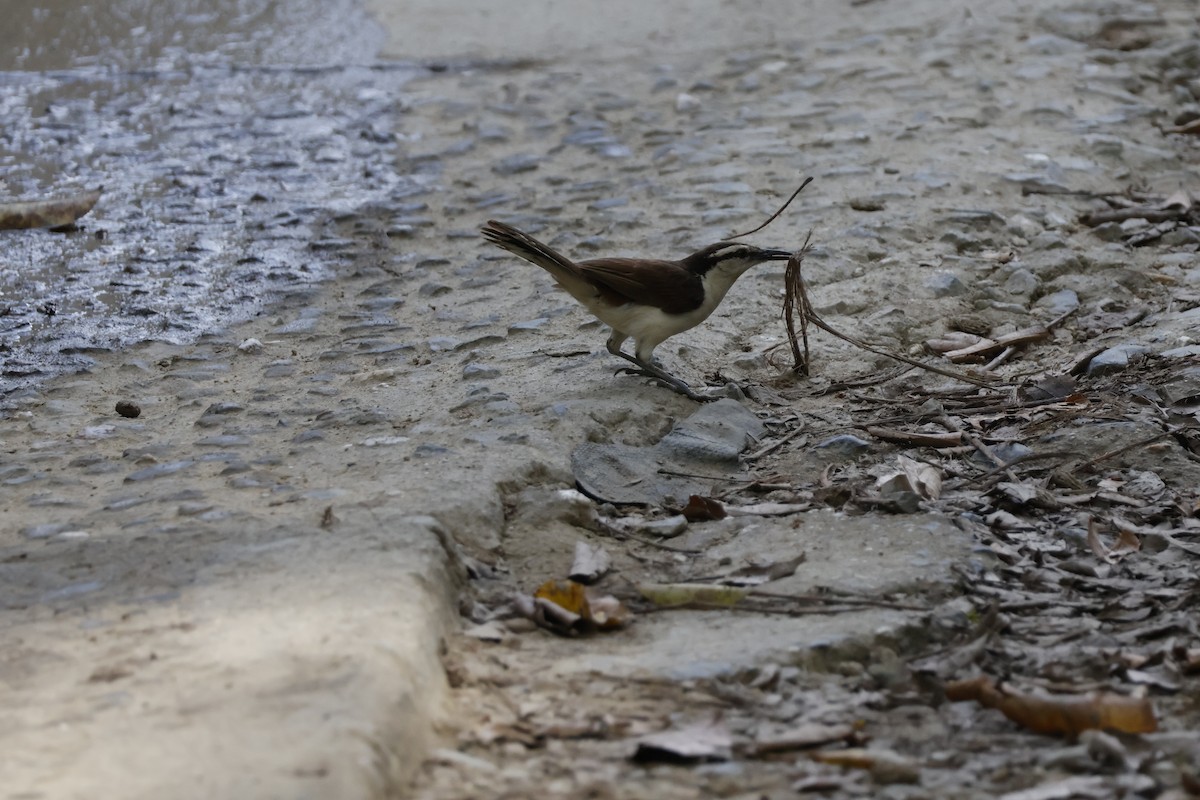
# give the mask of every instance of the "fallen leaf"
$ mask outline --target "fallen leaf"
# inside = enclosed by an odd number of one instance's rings
[[[722,606],[733,606],[748,596],[749,592],[745,589],[727,586],[716,586],[705,584],[658,584],[648,583],[637,585],[637,591],[646,599],[659,606],[672,607],[689,605]]]
[[[551,580],[540,586],[533,596],[518,596],[513,604],[516,611],[544,628],[560,634],[584,634],[599,630],[613,630],[624,626],[633,616],[622,603],[611,595],[601,595],[574,581],[557,581]]]
[[[689,522],[717,520],[724,519],[727,515],[722,503],[716,499],[699,495],[691,495],[687,504],[681,512]]]
[[[632,757],[634,761],[643,762],[691,763],[709,761],[725,761],[730,759],[732,754],[732,737],[726,728],[717,722],[697,724],[677,729],[663,731],[645,736],[638,740],[636,749]]]
[[[856,732],[853,726],[847,724],[837,725],[827,725],[815,723],[802,724],[782,733],[758,737],[753,746],[753,753],[759,756],[809,748],[834,742],[849,740],[855,736]]]
[[[609,571],[611,564],[610,556],[603,548],[591,546],[585,542],[576,542],[573,564],[569,573],[569,579],[585,584],[592,584]]]
[[[768,502],[741,506],[725,506],[724,510],[728,516],[783,516],[808,511],[813,507],[813,503],[776,503]]]
[[[806,553],[801,553],[791,558],[778,561],[767,560],[762,562],[748,564],[728,574],[720,579],[720,583],[731,586],[756,586],[786,577],[794,574],[798,566],[806,560]]]
[[[1141,549],[1141,543],[1136,534],[1124,528],[1119,529],[1119,537],[1117,542],[1111,549],[1100,540],[1095,520],[1091,518],[1088,525],[1087,541],[1094,554],[1109,564],[1114,564]]]
[[[564,581],[552,580],[544,583],[534,592],[534,599],[543,599],[553,603],[565,610],[581,617],[587,617],[589,609],[585,588],[581,583],[570,580]]]
[[[71,197],[39,201],[0,203],[0,230],[43,228],[59,228],[69,225],[90,211],[98,201],[102,191],[96,190]]]
[[[907,783],[917,783],[920,779],[919,766],[904,756],[888,750],[870,750],[863,748],[848,748],[843,750],[819,751],[809,754],[812,759],[819,762],[838,766],[868,770],[876,781],[884,784]]]
[[[1028,789],[1007,793],[1000,796],[999,800],[1070,800],[1074,798],[1101,798],[1113,796],[1111,782],[1107,777],[1080,776],[1043,784]]]
[[[1084,730],[1105,729],[1126,733],[1144,733],[1158,730],[1152,705],[1148,699],[1101,692],[1084,695],[1043,696],[1020,693],[1007,687],[997,685],[987,675],[947,684],[945,688],[946,697],[953,702],[974,700],[985,707],[999,710],[1011,720],[1038,733],[1076,736]]]

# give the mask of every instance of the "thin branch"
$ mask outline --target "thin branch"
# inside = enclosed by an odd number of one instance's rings
[[[814,179],[810,176],[805,178],[800,186],[776,212],[767,219],[764,223],[752,230],[727,237],[727,241],[743,237],[760,231],[766,227],[778,217],[810,182]]]

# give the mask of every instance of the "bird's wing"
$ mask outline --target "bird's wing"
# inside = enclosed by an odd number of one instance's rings
[[[631,302],[660,308],[664,313],[679,314],[694,310],[702,304],[704,297],[704,288],[699,276],[673,261],[649,261],[619,258],[603,258],[578,262],[576,266],[582,275],[600,290],[603,299],[615,305]]]

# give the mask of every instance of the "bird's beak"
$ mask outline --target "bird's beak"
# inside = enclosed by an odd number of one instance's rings
[[[788,260],[792,257],[793,253],[792,251],[768,249],[763,251],[763,256],[765,260]]]

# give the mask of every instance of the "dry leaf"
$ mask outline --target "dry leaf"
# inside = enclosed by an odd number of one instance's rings
[[[959,331],[948,331],[940,337],[930,339],[925,342],[926,349],[935,354],[944,354],[951,351],[966,349],[978,345],[984,341],[984,337],[971,333]]]
[[[59,228],[69,225],[90,211],[98,201],[102,191],[96,190],[71,197],[39,201],[0,203],[0,230],[43,228]]]
[[[779,503],[767,502],[742,506],[725,506],[724,510],[728,516],[783,516],[808,511],[813,507],[813,503]]]
[[[870,750],[863,748],[849,748],[844,750],[822,751],[813,752],[810,756],[815,761],[838,766],[868,770],[877,782],[889,784],[900,783],[917,783],[920,779],[919,767],[910,760],[899,754],[885,750]]]
[[[754,742],[753,753],[759,756],[808,748],[851,739],[857,734],[854,727],[848,724],[838,725],[826,725],[813,723],[799,725],[785,732],[768,736],[761,736]]]
[[[614,597],[593,592],[581,584],[574,581],[555,581],[551,580],[539,587],[533,597],[518,597],[514,603],[516,610],[542,627],[560,634],[590,633],[595,630],[613,630],[624,626],[633,615]]]
[[[1096,556],[1109,564],[1114,564],[1126,557],[1140,550],[1142,544],[1135,533],[1125,529],[1120,529],[1118,541],[1111,549],[1100,541],[1095,520],[1090,518],[1088,526],[1087,540],[1090,548]]]
[[[726,586],[716,586],[705,584],[656,584],[650,583],[637,585],[637,591],[646,599],[659,606],[672,607],[691,605],[714,606],[732,606],[744,599],[750,593],[745,589]]]
[[[973,700],[988,708],[998,709],[1012,721],[1038,733],[1076,736],[1084,730],[1105,729],[1126,733],[1145,733],[1157,730],[1157,724],[1152,706],[1148,699],[1100,692],[1087,695],[1040,696],[1020,693],[1003,686],[998,687],[987,675],[947,684],[945,688],[946,697],[953,702]]]
[[[582,541],[576,544],[573,564],[569,573],[569,579],[585,584],[592,584],[609,571],[611,564],[611,560],[606,550],[599,547],[594,547]]]
[[[707,761],[728,761],[732,754],[732,737],[726,728],[717,722],[691,725],[687,727],[650,734],[641,738],[632,757],[635,761],[648,762],[689,763]]]
[[[936,500],[940,498],[942,483],[941,473],[937,468],[903,455],[898,455],[897,460],[898,466],[903,470],[915,492],[926,499]]]
[[[779,561],[773,561],[767,560],[748,564],[726,575],[720,579],[720,583],[731,586],[756,586],[786,577],[794,574],[798,566],[806,560],[806,555],[801,553],[791,558]]]
[[[723,519],[727,516],[724,506],[719,500],[699,495],[691,495],[687,504],[681,513],[689,522],[718,520]]]

